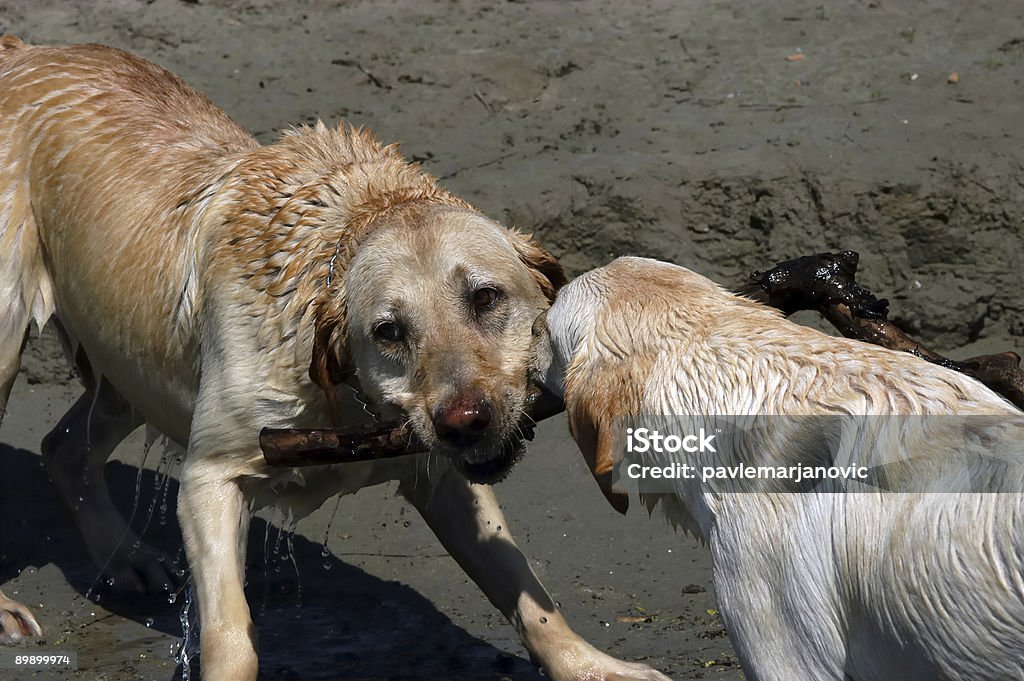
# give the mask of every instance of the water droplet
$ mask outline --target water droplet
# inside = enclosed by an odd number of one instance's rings
[[[322,549],[321,553],[321,557],[324,558],[329,558],[330,556],[330,552],[329,550],[325,545]]]
[[[176,602],[177,598],[177,594],[175,593],[171,593],[168,597],[167,601],[169,604],[173,604]]]
[[[333,565],[329,562],[324,562],[323,565],[323,569],[326,571],[330,571]]]
[[[501,524],[496,527],[496,531],[499,532],[501,532],[502,528]]]
[[[408,528],[411,526],[411,521],[410,521],[407,520],[403,522],[403,527]]]
[[[540,619],[540,623],[542,624],[546,624],[548,621],[547,617],[542,616]]]
[[[150,617],[145,620],[145,625],[147,628],[151,628],[154,624],[154,619]]]

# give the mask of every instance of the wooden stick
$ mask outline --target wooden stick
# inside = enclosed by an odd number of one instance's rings
[[[299,467],[375,460],[424,452],[429,448],[407,428],[397,422],[384,422],[370,427],[315,429],[281,429],[263,428],[258,440],[266,461],[272,467]],[[564,403],[549,393],[538,392],[528,397],[525,416],[518,425],[526,440],[532,440],[536,423],[564,411]]]
[[[398,456],[426,451],[427,447],[398,422],[386,422],[370,428],[328,429],[282,429],[264,428],[260,433],[259,442],[267,464],[276,467],[295,467],[364,461]]]
[[[837,254],[823,253],[783,262],[768,271],[752,273],[739,293],[779,309],[788,315],[800,310],[814,310],[820,313],[845,336],[891,349],[911,353],[931,362],[973,377],[1024,410],[1024,371],[1020,368],[1021,358],[1015,351],[979,356],[962,361],[952,360],[926,347],[887,320],[888,300],[878,299],[854,280],[860,257],[855,252],[845,251]]]

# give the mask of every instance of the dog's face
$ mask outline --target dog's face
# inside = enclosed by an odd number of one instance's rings
[[[535,318],[548,307],[564,278],[557,262],[530,239],[466,209],[436,206],[406,209],[390,216],[359,249],[346,274],[348,359],[366,396],[386,415],[406,418],[418,436],[436,452],[447,456],[470,481],[488,483],[502,479],[523,450],[524,409],[533,389],[527,377],[532,366],[531,329]]]

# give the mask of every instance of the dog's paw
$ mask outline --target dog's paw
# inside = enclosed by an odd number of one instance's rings
[[[126,548],[119,548],[104,564],[97,592],[119,599],[166,596],[176,591],[180,581],[173,567],[171,559],[163,553],[144,544],[138,543]]]
[[[645,664],[622,661],[605,654],[583,642],[560,651],[544,668],[547,675],[556,681],[672,681],[669,677]]]
[[[42,637],[42,630],[32,613],[23,605],[6,597],[0,591],[0,644],[5,645],[19,642],[25,638],[36,637]]]

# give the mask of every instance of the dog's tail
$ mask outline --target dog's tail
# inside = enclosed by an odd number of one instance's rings
[[[20,367],[20,359],[32,319],[41,328],[54,312],[53,284],[47,270],[42,241],[31,208],[28,182],[23,165],[27,160],[14,148],[17,144],[13,122],[0,120],[0,423],[3,418],[11,389]],[[0,36],[0,63],[5,52],[22,48],[24,43],[12,35]]]

